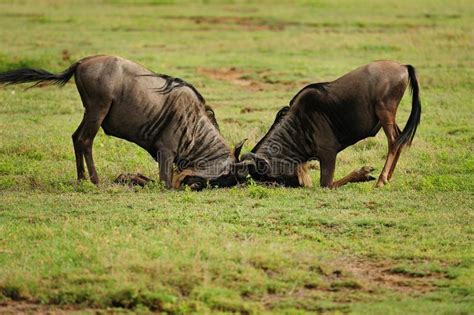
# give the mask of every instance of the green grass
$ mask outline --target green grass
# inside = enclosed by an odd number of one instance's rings
[[[244,187],[199,192],[165,190],[159,184],[141,189],[112,184],[117,174],[136,171],[158,179],[157,167],[149,155],[133,144],[99,133],[93,146],[96,164],[102,183],[99,189],[87,182],[76,184],[71,135],[81,120],[83,109],[74,84],[25,90],[23,85],[0,88],[0,302],[14,308],[23,303],[42,303],[61,309],[85,311],[126,309],[133,312],[204,313],[216,312],[259,313],[431,313],[468,314],[474,310],[473,212],[474,204],[474,107],[472,96],[474,81],[473,42],[474,7],[467,1],[354,1],[244,2],[104,1],[95,5],[79,1],[65,5],[49,1],[0,2],[0,71],[25,66],[41,67],[58,73],[80,57],[96,54],[114,54],[137,61],[158,72],[179,76],[196,86],[214,108],[224,136],[231,145],[249,137],[243,152],[249,151],[271,125],[275,114],[306,83],[333,79],[372,60],[389,59],[412,64],[417,68],[423,105],[422,122],[411,149],[402,153],[393,181],[383,189],[374,189],[374,183],[352,184],[337,190],[268,188],[251,183]],[[377,137],[365,140],[339,154],[336,178],[364,165],[374,166],[379,173],[387,150],[385,136],[381,132]],[[399,107],[398,122],[403,127],[411,110],[408,93]],[[235,80],[224,80],[221,73],[234,72]],[[318,183],[318,170],[310,172],[314,182]]]

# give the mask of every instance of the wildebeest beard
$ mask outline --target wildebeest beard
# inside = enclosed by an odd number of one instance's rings
[[[186,174],[186,170],[192,170],[189,175],[185,176],[181,183],[183,185],[188,186],[193,190],[201,190],[207,187],[231,187],[245,180],[248,173],[244,171],[239,172],[239,170],[235,169],[235,162],[230,159],[215,161],[208,161],[202,160],[192,163],[186,160],[180,160],[176,165],[177,171]]]
[[[257,181],[273,183],[291,187],[296,187],[301,185],[300,179],[298,174],[303,164],[310,159],[310,146],[304,132],[300,127],[299,118],[289,111],[287,106],[280,110],[275,121],[270,130],[265,136],[254,148],[250,153],[242,155],[242,160],[253,160],[256,166],[250,166],[249,171],[252,177]]]

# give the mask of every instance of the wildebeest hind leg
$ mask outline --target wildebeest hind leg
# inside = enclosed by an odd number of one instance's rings
[[[84,166],[84,154],[82,150],[82,147],[79,142],[78,139],[84,125],[84,119],[83,119],[78,127],[74,133],[73,132],[72,138],[75,154],[76,163],[77,175],[78,181],[85,179],[85,174],[84,176],[85,171]]]
[[[332,186],[332,188],[337,188],[342,186],[348,183],[365,182],[373,180],[375,180],[376,179],[369,174],[374,170],[372,167],[365,166],[357,170],[353,171],[341,179],[334,182]]]
[[[402,149],[402,147],[399,147],[396,154],[393,162],[392,163],[387,179],[390,181],[391,177],[392,179],[393,173],[395,168],[401,153]],[[401,132],[401,131],[397,124],[395,124],[396,130],[396,137],[397,139]]]
[[[78,142],[84,155],[89,175],[91,182],[98,186],[99,180],[95,167],[93,159],[92,151],[93,141],[107,113],[100,113],[102,114],[92,116],[92,115],[86,113],[84,120],[84,125],[78,138]]]
[[[78,149],[84,156],[91,182],[98,186],[99,180],[95,167],[92,154],[92,148],[94,139],[105,118],[107,115],[112,104],[112,98],[105,92],[101,90],[99,94],[93,87],[87,87],[82,83],[84,82],[81,76],[76,74],[76,84],[85,109],[84,117],[81,123],[82,127],[75,132],[77,132],[74,146],[78,148]]]
[[[85,106],[85,114],[80,126],[73,136],[75,150],[84,156],[91,182],[98,186],[99,180],[95,167],[92,154],[93,141],[100,127],[108,112],[111,105],[111,101],[98,101],[94,103],[83,97],[83,102]],[[75,160],[78,166],[78,173],[82,170],[82,177],[84,172],[83,167],[83,162]]]
[[[383,169],[380,175],[376,185],[377,187],[381,187],[388,183],[388,178],[390,170],[395,167],[398,158],[398,154],[400,147],[395,144],[395,142],[398,130],[398,126],[393,122],[389,123],[381,121],[384,131],[387,137],[388,143],[388,152],[385,164]]]

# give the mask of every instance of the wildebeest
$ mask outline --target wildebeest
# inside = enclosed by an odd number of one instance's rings
[[[219,131],[212,109],[205,105],[205,100],[193,86],[180,79],[155,73],[131,61],[112,56],[91,56],[77,61],[62,73],[54,74],[41,69],[26,68],[0,73],[0,84],[13,84],[31,82],[64,85],[73,76],[85,110],[83,120],[72,136],[75,154],[78,180],[85,179],[84,158],[86,163],[90,179],[94,184],[98,184],[99,180],[94,164],[92,153],[93,140],[101,126],[106,134],[133,142],[148,151],[159,164],[161,181],[168,187],[178,187],[182,184],[189,184],[192,188],[199,189],[208,184],[215,186],[231,186],[236,184],[248,175],[247,162],[239,162],[238,157],[243,143],[239,144],[232,152],[226,144]]]
[[[419,88],[414,68],[410,65],[403,65],[390,61],[377,61],[361,67],[331,82],[311,84],[305,87],[294,96],[290,103],[279,111],[271,128],[249,153],[243,155],[242,160],[252,161],[254,165],[249,170],[252,177],[257,181],[272,182],[288,186],[311,186],[311,180],[307,171],[307,162],[311,160],[320,160],[320,186],[335,188],[350,182],[359,182],[375,179],[368,174],[374,169],[370,167],[364,167],[351,173],[340,180],[333,181],[337,154],[347,147],[365,138],[376,135],[382,127],[388,139],[388,153],[384,167],[377,181],[377,187],[383,186],[390,180],[403,147],[411,144],[420,121],[421,107],[419,96]],[[412,92],[412,109],[406,125],[402,132],[395,121],[397,108],[408,85],[410,85]]]

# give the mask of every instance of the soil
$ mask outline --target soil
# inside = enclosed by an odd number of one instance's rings
[[[89,308],[81,308],[78,306],[66,306],[62,307],[55,305],[47,305],[39,304],[28,301],[4,301],[0,303],[0,314],[5,315],[15,314],[16,315],[20,314],[21,315],[25,314],[52,315],[75,314],[75,313],[88,314],[111,314],[114,312],[111,310],[101,310]]]
[[[229,82],[242,88],[243,89],[250,91],[278,90],[293,91],[296,93],[298,89],[308,84],[308,82],[299,80],[297,81],[292,81],[276,79],[274,77],[278,77],[278,74],[273,73],[269,70],[263,70],[253,71],[240,69],[233,67],[228,68],[198,68],[197,72],[206,76],[214,80],[224,81]]]
[[[264,84],[255,80],[248,78],[249,72],[239,69],[233,67],[231,68],[210,69],[208,68],[197,68],[198,73],[203,74],[208,77],[214,80],[226,81],[239,86],[248,90],[256,91],[260,91],[264,90]]]

